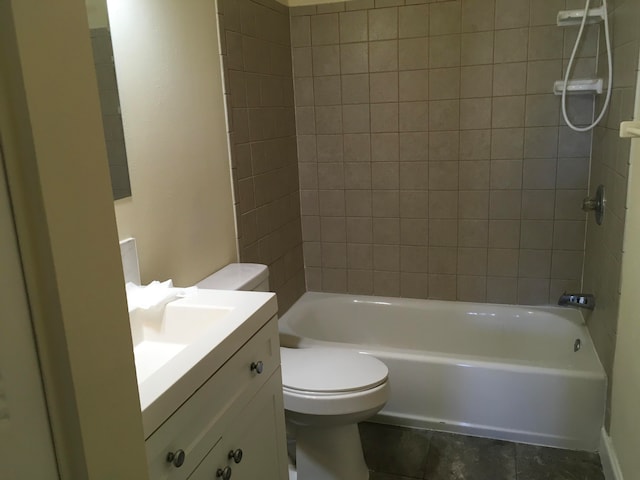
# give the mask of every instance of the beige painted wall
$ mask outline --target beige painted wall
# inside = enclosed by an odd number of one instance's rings
[[[62,0],[42,3],[32,0],[0,1],[0,125],[7,176],[31,315],[34,327],[48,410],[61,478],[147,478],[147,467],[132,347],[120,261],[105,145],[84,0]]]
[[[215,3],[204,0],[191,1],[186,8],[183,2],[110,0],[108,5],[133,197],[115,202],[119,238],[136,237],[139,253],[142,282],[172,278],[177,285],[189,285],[237,258],[235,227],[220,63]]]
[[[106,0],[85,0],[88,20],[90,28],[109,27],[107,7]]]
[[[640,288],[640,176],[637,171],[640,163],[640,140],[632,140],[632,146],[626,218],[626,224],[622,270],[622,282],[616,351],[613,375],[611,437],[625,479],[633,479],[640,470],[640,413],[638,409],[640,402],[640,354],[638,348],[640,344],[640,315],[637,305],[637,299]],[[636,95],[635,119],[640,118],[640,95]],[[640,88],[640,75],[637,83]]]

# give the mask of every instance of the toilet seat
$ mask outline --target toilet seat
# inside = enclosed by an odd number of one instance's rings
[[[307,415],[338,416],[378,411],[388,399],[388,369],[384,363],[373,357],[347,350],[315,347],[306,349],[297,349],[281,348],[281,359],[285,410]]]
[[[386,381],[388,377],[388,369],[384,363],[374,357],[348,350],[332,348],[314,348],[301,349],[281,348],[281,359],[283,382],[283,388],[301,393],[326,394],[339,394],[365,391],[377,387]]]

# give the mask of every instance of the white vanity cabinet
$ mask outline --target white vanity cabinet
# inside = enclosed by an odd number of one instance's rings
[[[214,372],[146,441],[146,447],[151,479],[204,479],[211,480],[232,478],[243,479],[287,480],[288,476],[277,319],[273,317]]]

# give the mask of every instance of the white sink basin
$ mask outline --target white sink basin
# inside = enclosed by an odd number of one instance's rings
[[[152,374],[163,367],[174,357],[184,349],[206,334],[212,329],[219,328],[220,324],[229,313],[233,311],[233,307],[202,306],[198,305],[192,306],[175,303],[168,303],[163,312],[144,312],[137,311],[133,317],[131,323],[137,379],[139,384],[143,382]]]
[[[163,310],[136,310],[130,317],[136,369],[145,439],[163,422],[200,386],[254,334],[277,313],[277,303],[274,293],[209,290],[200,289],[194,294],[167,304]]]

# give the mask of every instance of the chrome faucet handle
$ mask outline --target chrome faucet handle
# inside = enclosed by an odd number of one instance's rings
[[[605,194],[605,189],[603,185],[599,185],[596,192],[596,196],[592,198],[588,197],[583,200],[582,209],[584,212],[594,211],[595,213],[596,224],[601,225],[604,217],[606,201]]]

